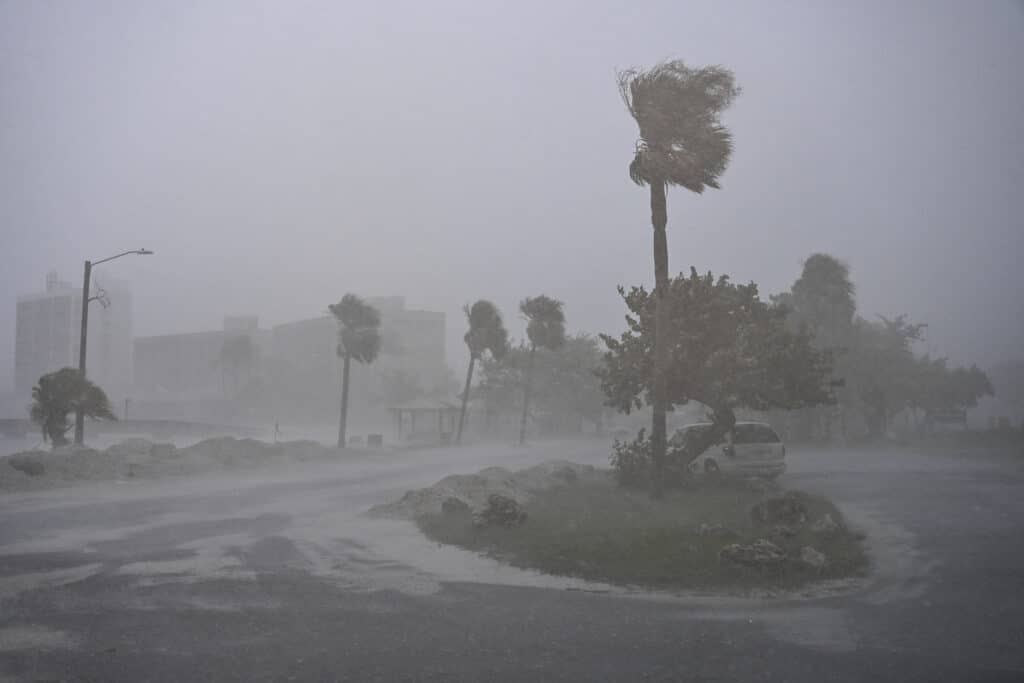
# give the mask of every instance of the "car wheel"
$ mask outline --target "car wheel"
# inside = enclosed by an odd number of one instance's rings
[[[709,458],[704,461],[704,469],[706,474],[712,475],[716,475],[720,473],[720,469],[718,464],[714,459]]]

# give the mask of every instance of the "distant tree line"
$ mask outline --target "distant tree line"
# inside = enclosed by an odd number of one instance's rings
[[[976,407],[981,397],[994,394],[993,386],[985,372],[975,366],[953,368],[945,358],[916,353],[913,346],[924,337],[928,324],[910,322],[904,314],[890,318],[879,315],[873,320],[858,315],[854,287],[847,265],[830,255],[817,253],[806,259],[801,274],[789,291],[772,297],[773,303],[787,311],[787,320],[791,329],[808,331],[815,348],[829,350],[835,359],[834,373],[844,384],[836,390],[836,409],[804,411],[795,425],[796,435],[804,437],[831,438],[837,430],[845,438],[859,433],[876,438],[886,433],[897,415],[905,414],[916,427],[925,428],[934,417]]]

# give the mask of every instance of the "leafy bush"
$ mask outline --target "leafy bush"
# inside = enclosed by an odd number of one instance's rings
[[[8,458],[8,462],[11,467],[29,476],[42,476],[45,472],[45,467],[43,463],[31,457],[15,455]]]
[[[480,518],[485,525],[491,525],[503,527],[513,527],[521,525],[526,521],[527,515],[520,505],[513,499],[499,494],[493,494],[489,496],[487,505],[481,513]]]
[[[469,505],[460,499],[453,497],[447,497],[442,503],[441,509],[443,515],[450,516],[464,516],[469,517],[471,514],[471,509]]]
[[[763,525],[778,524],[789,525],[806,523],[808,516],[807,507],[803,500],[803,496],[795,492],[788,492],[782,496],[763,500],[751,508],[751,515],[754,522]]]
[[[613,452],[610,459],[610,463],[616,480],[620,485],[630,487],[642,487],[649,481],[650,461],[650,439],[646,437],[645,429],[641,428],[635,440],[620,442],[617,438],[613,444]]]
[[[646,434],[646,429],[641,429],[633,441],[622,442],[615,440],[610,461],[616,481],[623,487],[644,488],[650,484],[653,473],[653,464],[651,456],[651,440]],[[683,487],[690,476],[689,464],[690,460],[683,447],[670,445],[666,454],[663,485],[666,489]]]

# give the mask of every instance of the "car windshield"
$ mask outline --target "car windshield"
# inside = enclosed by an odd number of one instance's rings
[[[744,424],[735,426],[733,433],[733,443],[738,444],[769,443],[778,443],[781,441],[779,437],[772,428],[766,425],[758,424]]]
[[[702,438],[706,436],[711,427],[710,425],[692,425],[682,429],[681,432],[682,438],[686,440],[694,440]],[[721,438],[719,442],[724,441],[725,440]]]

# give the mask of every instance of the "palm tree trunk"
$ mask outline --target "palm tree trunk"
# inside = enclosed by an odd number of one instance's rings
[[[347,420],[349,389],[350,367],[350,355],[346,353],[344,356],[342,394],[341,402],[338,444],[338,448],[344,448],[346,444]]]
[[[528,411],[531,388],[531,383],[536,345],[532,343],[529,355],[524,387],[523,409],[521,417],[519,443],[521,445],[525,444],[526,428]]]
[[[469,365],[463,395],[455,444],[461,443],[468,400],[474,368],[475,356],[471,353]]]
[[[654,468],[652,491],[657,498],[663,493],[663,478],[666,449],[667,384],[669,329],[668,291],[669,283],[666,227],[667,217],[665,183],[654,179],[650,184],[651,198],[651,216],[654,235],[653,248],[655,274],[655,326],[652,428],[651,433],[651,455]]]

